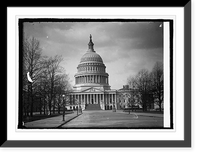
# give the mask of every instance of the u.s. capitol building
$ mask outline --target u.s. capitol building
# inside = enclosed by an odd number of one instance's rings
[[[73,90],[69,92],[69,102],[71,104],[66,107],[69,109],[77,109],[77,107],[81,107],[83,111],[84,110],[90,109],[95,110],[109,110],[115,108],[119,110],[122,102],[119,97],[123,93],[130,92],[130,89],[125,87],[123,89],[119,90],[111,89],[111,87],[109,84],[109,75],[106,71],[106,67],[100,55],[95,52],[94,48],[94,44],[92,40],[92,36],[90,34],[90,39],[88,45],[88,49],[86,52],[81,58],[77,68],[77,72],[74,77],[75,77],[75,85],[73,86]]]

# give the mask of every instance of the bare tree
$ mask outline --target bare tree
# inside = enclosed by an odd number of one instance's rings
[[[27,100],[27,105],[25,106],[29,107],[25,109],[28,111],[30,111],[30,113],[31,117],[33,114],[33,106],[34,94],[34,90],[35,84],[36,84],[40,74],[42,68],[41,63],[41,50],[39,41],[33,37],[28,39],[26,37],[23,42],[23,87],[25,91],[27,94],[28,99]],[[27,79],[26,74],[28,73],[28,71],[30,76],[33,81],[33,83],[28,82]]]
[[[141,106],[142,104],[143,110],[143,111],[147,111],[147,107],[151,104],[153,99],[152,94],[151,78],[148,70],[144,69],[143,69],[138,72],[138,74],[134,77],[132,76],[128,78],[127,82],[129,86],[133,89],[134,89],[134,92],[135,96],[140,97],[140,101],[139,99]]]
[[[159,110],[162,111],[163,95],[164,84],[163,83],[163,64],[160,62],[156,62],[156,64],[155,64],[153,69],[151,73],[152,75],[152,82],[153,88],[154,98],[155,98],[157,103],[159,107]]]
[[[54,97],[55,99],[55,84],[59,79],[59,77],[57,75],[62,73],[63,69],[60,65],[60,64],[62,60],[62,56],[60,56],[56,55],[55,57],[51,57],[46,60],[45,62],[45,66],[46,74],[47,72],[46,78],[48,82],[48,106],[50,115],[51,115],[52,103]]]
[[[54,101],[58,101],[54,103],[53,106],[53,113],[55,109],[55,107],[57,107],[59,115],[60,113],[60,109],[62,106],[62,98],[63,94],[64,94],[69,90],[71,89],[71,86],[69,82],[69,76],[66,74],[62,73],[58,75],[57,74],[56,79],[57,81],[55,82],[54,95]]]

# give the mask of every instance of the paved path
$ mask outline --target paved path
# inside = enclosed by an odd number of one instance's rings
[[[140,112],[134,111],[132,112],[131,110],[130,114],[135,114],[139,116],[143,116],[154,117],[159,117],[163,118],[163,114],[158,113],[146,112]],[[117,114],[118,113],[128,114],[129,112],[128,111],[124,112],[122,111],[124,110],[117,110]]]
[[[119,111],[115,112],[109,111],[83,111],[83,114],[80,116],[63,125],[61,128],[159,128],[163,127],[163,116],[162,114],[148,113],[143,113],[131,112],[131,113]]]
[[[49,128],[47,129],[52,128],[52,129],[54,128],[58,128],[64,124],[77,117],[77,113],[75,111],[74,113],[68,114],[65,115],[65,121],[63,121],[63,117],[62,115],[54,117],[52,117],[44,119],[34,121],[25,123],[25,127],[28,128],[38,128],[36,129],[45,128]]]

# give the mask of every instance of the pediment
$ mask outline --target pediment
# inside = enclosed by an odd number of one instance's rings
[[[89,93],[98,92],[103,92],[101,89],[93,87],[86,89],[81,92]]]

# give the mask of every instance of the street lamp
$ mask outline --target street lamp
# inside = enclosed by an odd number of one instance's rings
[[[79,107],[79,103],[78,99],[76,99],[77,107],[77,117],[78,115]]]
[[[78,99],[76,99],[77,105],[77,117],[79,113],[79,110],[81,114],[82,112],[82,108],[81,107]]]
[[[63,99],[63,121],[65,121],[65,95],[64,94],[62,95]]]

